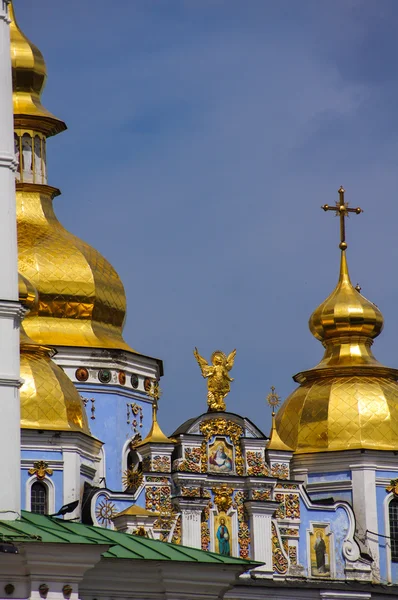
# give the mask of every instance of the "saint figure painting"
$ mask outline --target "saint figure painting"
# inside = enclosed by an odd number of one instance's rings
[[[220,523],[216,534],[218,542],[218,550],[219,554],[226,556],[231,556],[230,547],[230,534],[224,517],[220,517],[219,523]]]

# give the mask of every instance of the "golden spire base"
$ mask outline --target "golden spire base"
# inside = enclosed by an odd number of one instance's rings
[[[157,419],[158,404],[161,394],[161,390],[157,381],[154,381],[150,388],[146,390],[147,395],[153,400],[152,409],[152,425],[148,434],[145,439],[135,444],[135,448],[141,447],[149,443],[156,444],[174,444],[178,441],[173,438],[168,438],[161,429]]]

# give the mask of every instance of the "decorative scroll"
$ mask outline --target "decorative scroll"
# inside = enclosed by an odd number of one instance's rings
[[[282,575],[287,573],[288,565],[288,561],[283,551],[280,543],[278,537],[275,524],[271,522],[272,532],[272,541],[273,563],[273,568],[275,572]]]
[[[201,549],[205,551],[209,551],[210,541],[210,531],[207,520],[202,522],[201,523]]]
[[[398,479],[393,479],[390,481],[390,485],[386,487],[386,491],[389,493],[391,493],[392,492],[395,497],[398,497]]]
[[[181,518],[180,514],[177,518],[177,519],[173,533],[172,539],[172,543],[177,544],[181,544]]]
[[[201,491],[200,487],[181,486],[181,496],[191,498],[200,498],[201,496]]]
[[[276,502],[279,502],[279,506],[275,512],[275,518],[279,519],[283,519],[286,518],[285,497],[285,495],[281,493],[277,493],[274,498]]]
[[[292,545],[291,544],[288,548],[288,553],[291,566],[292,565],[297,565],[297,547]]]
[[[237,510],[239,528],[238,529],[238,537],[240,552],[240,557],[248,559],[249,557],[250,538],[250,534],[248,524],[248,517],[246,511],[244,507],[244,503],[248,498],[248,493],[241,491],[236,491],[234,497],[233,508]]]

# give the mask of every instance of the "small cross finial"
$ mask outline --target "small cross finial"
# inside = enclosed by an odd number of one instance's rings
[[[267,396],[267,400],[268,404],[272,407],[272,415],[274,418],[275,414],[275,409],[280,403],[280,397],[275,391],[275,387],[271,385],[271,391]]]
[[[335,206],[330,206],[326,204],[321,207],[324,211],[334,211],[340,218],[340,242],[339,246],[342,251],[346,251],[347,245],[345,238],[345,220],[349,215],[351,213],[359,214],[364,211],[359,207],[353,208],[349,208],[349,204],[344,202],[344,195],[345,191],[342,185],[338,190],[339,196],[339,200]]]

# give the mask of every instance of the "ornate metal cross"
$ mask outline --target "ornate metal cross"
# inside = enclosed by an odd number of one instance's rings
[[[342,251],[345,251],[347,247],[347,244],[345,240],[345,220],[349,215],[349,213],[354,213],[359,214],[364,211],[360,207],[354,208],[349,208],[348,203],[344,203],[344,195],[345,191],[342,185],[338,191],[339,195],[339,202],[336,202],[336,206],[330,206],[326,204],[321,207],[324,211],[334,211],[340,218],[340,242],[339,246]]]

